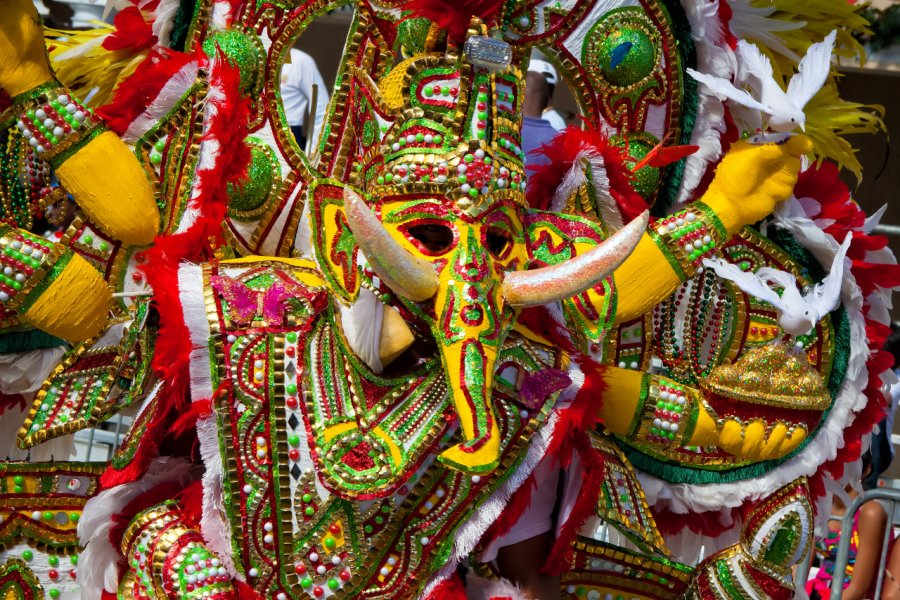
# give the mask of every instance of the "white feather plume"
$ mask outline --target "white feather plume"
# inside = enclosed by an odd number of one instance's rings
[[[174,19],[180,4],[180,0],[161,0],[155,12],[155,17],[152,26],[153,34],[157,37],[159,46],[169,47],[170,40],[170,36],[174,26]]]
[[[604,224],[617,231],[624,225],[621,213],[616,202],[610,194],[610,184],[602,155],[594,149],[585,146],[576,156],[571,167],[556,190],[549,211],[560,212],[564,210],[568,198],[580,188],[588,183],[588,173],[590,173],[590,182],[593,186],[594,195],[598,203],[599,212]]]
[[[167,482],[178,482],[185,484],[197,476],[194,465],[183,459],[163,458],[153,461],[144,477],[135,482],[114,487],[100,493],[87,501],[77,527],[80,543],[84,546],[78,571],[78,580],[82,587],[82,600],[100,600],[103,590],[114,593],[118,588],[120,551],[109,542],[109,531],[112,524],[112,517],[123,509],[134,499],[158,485]]]
[[[732,12],[732,17],[729,22],[729,28],[736,37],[746,39],[752,39],[762,43],[763,45],[795,62],[799,61],[800,57],[785,46],[776,33],[797,30],[807,26],[805,21],[790,22],[771,17],[776,11],[775,6],[758,6],[750,0],[727,0]]]
[[[192,61],[185,65],[168,80],[157,96],[150,104],[147,109],[132,121],[122,137],[125,142],[133,143],[145,134],[172,110],[197,81],[199,66],[198,61]]]

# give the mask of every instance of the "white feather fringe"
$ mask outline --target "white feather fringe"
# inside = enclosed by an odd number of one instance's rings
[[[192,61],[184,66],[169,79],[155,99],[151,102],[147,109],[132,121],[122,137],[127,143],[133,143],[145,134],[171,111],[196,82],[199,68],[198,61]]]
[[[189,332],[191,347],[189,363],[191,397],[196,401],[210,399],[214,393],[210,369],[209,340],[210,334],[207,317],[202,279],[202,268],[198,265],[190,263],[183,263],[179,266],[178,277],[179,296],[185,323]]]
[[[574,160],[572,165],[555,192],[550,207],[550,211],[555,212],[564,211],[568,198],[580,188],[588,183],[587,170],[591,172],[591,179],[601,218],[606,225],[616,231],[623,227],[623,219],[617,204],[610,194],[610,185],[603,157],[595,150],[589,147],[583,147]]]
[[[468,600],[488,600],[504,598],[510,598],[513,600],[531,600],[518,586],[505,579],[495,580],[486,579],[470,574],[466,578],[466,587]]]
[[[155,17],[152,26],[153,34],[157,37],[159,46],[168,47],[171,41],[170,37],[174,26],[174,19],[180,4],[180,0],[161,0],[155,12]]]
[[[102,492],[87,501],[77,528],[80,544],[86,548],[82,553],[78,571],[78,579],[81,586],[83,600],[99,600],[104,589],[109,592],[116,592],[118,586],[120,553],[119,549],[113,547],[109,540],[109,533],[113,515],[117,514],[134,499],[161,483],[170,482],[180,482],[185,485],[195,476],[194,467],[189,461],[181,459],[172,459],[163,457],[153,462],[144,477],[136,482],[120,485]]]
[[[205,470],[202,481],[203,489],[202,514],[200,525],[203,538],[209,548],[219,556],[224,566],[232,577],[243,581],[243,577],[235,568],[232,555],[232,542],[230,525],[226,519],[226,512],[223,503],[223,487],[224,469],[218,441],[218,433],[215,413],[213,415],[198,421],[196,426],[200,445],[200,451]]]

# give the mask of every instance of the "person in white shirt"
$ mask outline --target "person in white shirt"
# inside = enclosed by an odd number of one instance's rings
[[[305,149],[307,136],[311,133],[314,141],[318,141],[329,98],[328,90],[313,58],[303,51],[293,48],[290,51],[288,61],[284,64],[281,75],[281,95],[286,118],[291,129],[300,147]],[[318,86],[315,111],[311,132],[308,127],[306,122],[312,95],[312,85]]]

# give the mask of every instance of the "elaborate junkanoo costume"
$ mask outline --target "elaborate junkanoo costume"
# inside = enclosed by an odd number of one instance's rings
[[[883,412],[889,360],[879,350],[886,334],[890,290],[900,282],[897,263],[838,177],[837,163],[859,172],[843,134],[880,128],[878,112],[839,99],[830,69],[832,52],[848,57],[859,50],[849,32],[863,25],[853,6],[839,0],[765,5],[747,1],[357,2],[322,136],[309,157],[297,148],[279,104],[279,72],[289,48],[315,17],[341,4],[322,1],[140,0],[125,1],[112,26],[88,33],[43,32],[30,1],[13,0],[0,22],[0,160],[3,359],[0,425],[16,433],[18,451],[55,444],[57,460],[66,436],[124,412],[134,418],[123,443],[106,462],[60,462],[22,453],[0,466],[0,594],[5,598],[479,598],[524,597],[492,560],[498,548],[550,530],[556,541],[542,563],[567,598],[790,598],[792,567],[808,556],[821,507]],[[576,95],[585,119],[543,148],[550,165],[526,173],[520,135],[525,69],[534,47],[556,64]],[[74,205],[74,215],[57,234],[39,236],[38,218]],[[26,360],[42,365],[28,379],[14,366]]]

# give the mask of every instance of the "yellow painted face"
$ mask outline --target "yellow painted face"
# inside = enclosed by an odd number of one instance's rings
[[[514,322],[514,311],[504,304],[501,287],[505,272],[524,268],[527,254],[520,208],[509,200],[490,203],[475,216],[461,212],[452,200],[441,198],[406,199],[385,198],[375,208],[385,229],[412,255],[432,263],[438,275],[439,287],[432,300],[435,319],[431,325],[432,333],[439,346],[466,442],[445,452],[441,459],[465,470],[475,472],[489,471],[496,465],[499,449],[499,435],[490,400],[496,356]]]

